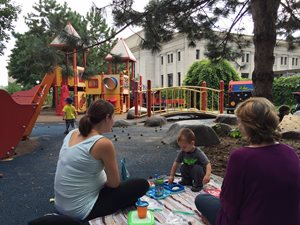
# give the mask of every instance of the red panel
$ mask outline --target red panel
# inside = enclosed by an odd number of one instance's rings
[[[0,112],[0,118],[1,122],[0,135],[1,139],[0,144],[0,158],[3,158],[9,154],[13,154],[13,150],[22,138],[25,131],[35,111],[36,105],[21,105],[15,102],[9,94],[5,90],[0,90],[0,101],[2,106]]]

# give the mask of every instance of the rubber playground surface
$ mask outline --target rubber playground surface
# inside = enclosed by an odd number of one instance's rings
[[[0,161],[0,174],[2,175],[0,179],[0,220],[2,225],[22,225],[45,214],[56,212],[52,202],[54,177],[58,155],[64,136],[64,123],[61,117],[52,115],[54,113],[42,112],[38,119],[28,141],[22,141],[17,147],[17,151],[20,155],[9,161]],[[113,128],[114,131],[105,135],[114,142],[117,152],[118,163],[120,169],[122,157],[126,159],[126,165],[131,177],[139,177],[148,178],[151,176],[168,174],[174,159],[177,154],[178,149],[161,143],[161,139],[170,126],[169,123],[161,128],[146,127],[142,124],[138,123],[138,125],[121,128]],[[125,114],[121,116],[117,115],[115,119],[119,119],[124,118]]]

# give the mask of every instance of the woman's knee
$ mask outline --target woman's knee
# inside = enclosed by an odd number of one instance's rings
[[[202,194],[198,194],[200,195],[196,196],[195,201],[196,208],[201,212],[203,208],[205,205],[205,201]]]

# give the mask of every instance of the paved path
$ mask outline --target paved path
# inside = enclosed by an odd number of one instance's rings
[[[42,112],[30,137],[26,142],[21,142],[17,148],[22,148],[24,155],[15,157],[13,161],[0,161],[0,172],[3,176],[0,180],[0,224],[7,225],[22,225],[33,219],[54,211],[53,203],[49,201],[53,196],[53,182],[59,150],[64,136],[64,124],[61,117],[46,112]],[[142,123],[137,125],[124,128],[113,128],[113,132],[105,135],[114,142],[116,147],[118,160],[120,167],[120,160],[125,156],[127,167],[132,177],[142,177],[147,178],[156,174],[168,174],[174,159],[177,153],[177,149],[161,144],[161,138],[168,129],[171,124],[168,124],[160,129],[150,128],[144,127]],[[125,117],[117,115],[116,119]]]

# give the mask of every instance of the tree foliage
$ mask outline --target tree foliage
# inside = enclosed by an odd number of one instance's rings
[[[230,80],[239,80],[241,79],[234,67],[226,60],[213,61],[206,59],[203,60],[194,62],[188,71],[186,77],[184,81],[184,84],[190,86],[202,86],[202,82],[205,81],[208,87],[219,89],[221,79],[222,80],[223,80],[225,84],[228,84]]]
[[[5,44],[10,38],[10,31],[13,31],[14,27],[13,22],[15,22],[17,20],[17,16],[20,11],[20,7],[16,5],[10,0],[1,0],[0,5],[0,16],[1,20],[0,21],[0,55],[2,55],[4,54]]]
[[[20,83],[24,85],[29,84],[35,85],[36,80],[41,80],[46,72],[50,71],[57,65],[62,65],[66,64],[66,54],[68,59],[68,63],[67,67],[72,66],[73,52],[64,52],[49,45],[58,34],[66,41],[70,49],[77,48],[77,66],[83,66],[83,49],[92,44],[99,41],[108,39],[114,36],[114,30],[108,27],[106,20],[102,17],[101,13],[93,8],[84,16],[71,10],[66,3],[62,5],[53,0],[41,0],[32,7],[35,11],[24,17],[29,30],[25,34],[15,33],[14,35],[16,39],[16,45],[12,52],[8,68],[9,75],[15,79]],[[104,58],[109,52],[115,40],[111,39],[110,40],[87,51],[87,65],[89,73],[98,74],[106,69],[106,65],[104,65]],[[82,39],[79,40],[73,36],[67,35],[64,29],[69,21]]]
[[[300,92],[300,77],[299,75],[297,76],[282,77],[276,78],[274,80],[273,90],[274,100],[274,104],[278,106],[283,105],[288,105],[292,106],[296,104],[295,97],[294,99],[293,92]]]
[[[155,51],[159,51],[163,43],[168,41],[173,38],[174,32],[185,33],[188,39],[190,46],[195,46],[195,41],[204,39],[208,40],[207,50],[206,55],[213,60],[223,58],[231,61],[240,56],[243,48],[249,44],[244,39],[242,33],[244,28],[240,26],[241,22],[247,15],[252,17],[253,21],[254,33],[253,41],[255,46],[255,68],[253,73],[254,91],[254,95],[266,97],[272,99],[274,49],[276,41],[276,35],[284,34],[292,47],[299,45],[299,36],[296,36],[295,31],[299,31],[300,7],[300,2],[296,0],[248,0],[244,1],[232,0],[200,0],[196,1],[182,0],[151,0],[142,13],[137,11],[132,8],[133,0],[113,0],[113,7],[114,19],[117,26],[136,25],[143,27],[145,33],[145,37],[142,41],[142,47]],[[220,24],[226,19],[231,22],[228,27],[222,27]]]

